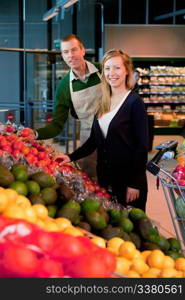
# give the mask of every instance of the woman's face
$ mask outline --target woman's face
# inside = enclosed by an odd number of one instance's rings
[[[118,88],[122,86],[125,86],[125,82],[126,76],[128,73],[126,70],[125,66],[124,66],[122,58],[120,56],[116,56],[107,60],[104,65],[104,72],[105,78],[108,84],[113,88]]]

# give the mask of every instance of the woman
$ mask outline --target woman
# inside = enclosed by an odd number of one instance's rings
[[[148,143],[147,130],[147,116],[144,104],[139,95],[132,90],[134,86],[132,61],[128,55],[117,49],[114,49],[107,52],[104,56],[102,62],[102,97],[98,105],[97,112],[92,126],[90,138],[78,149],[69,155],[61,155],[64,164],[71,161],[75,161],[90,154],[97,148],[97,171],[98,181],[101,186],[112,190],[112,194],[116,196],[119,203],[125,206],[130,205],[145,210],[147,195],[146,165],[147,161],[147,147]]]

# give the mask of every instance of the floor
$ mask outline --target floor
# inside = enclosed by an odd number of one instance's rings
[[[156,177],[147,171],[148,185],[148,191],[147,210],[147,214],[154,222],[157,226],[160,231],[160,233],[166,237],[175,237],[176,235],[173,224],[172,220],[176,218],[170,216],[170,212],[172,208],[169,209],[167,203],[162,187],[161,185],[157,190],[156,183]],[[163,142],[170,140],[178,140],[178,146],[180,146],[185,139],[181,136],[173,136],[167,135],[169,136],[155,136],[154,138],[152,151],[148,154],[148,161],[155,155],[156,151],[155,146]],[[172,158],[172,160],[164,162],[163,168],[171,171],[177,164],[176,160]],[[65,152],[64,147],[59,145],[60,144],[55,144],[55,150]]]

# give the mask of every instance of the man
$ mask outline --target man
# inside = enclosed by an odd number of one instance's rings
[[[80,120],[81,127],[80,132],[80,141],[82,145],[89,137],[98,99],[101,97],[101,91],[100,68],[99,64],[91,63],[84,59],[85,53],[84,47],[81,41],[77,36],[70,34],[61,41],[61,48],[62,56],[65,62],[70,68],[70,70],[64,78],[59,83],[57,87],[54,108],[53,121],[45,127],[37,129],[36,130],[37,139],[46,139],[54,137],[61,133],[66,122],[70,111],[73,117]],[[79,166],[92,176],[95,174],[93,163],[96,160],[89,157],[82,160]]]

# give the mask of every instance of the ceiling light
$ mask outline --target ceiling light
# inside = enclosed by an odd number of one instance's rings
[[[67,8],[76,3],[78,0],[57,0],[56,6],[58,7]]]
[[[43,21],[47,21],[55,16],[59,13],[59,8],[55,8],[57,7],[53,8],[52,8],[43,15]]]

